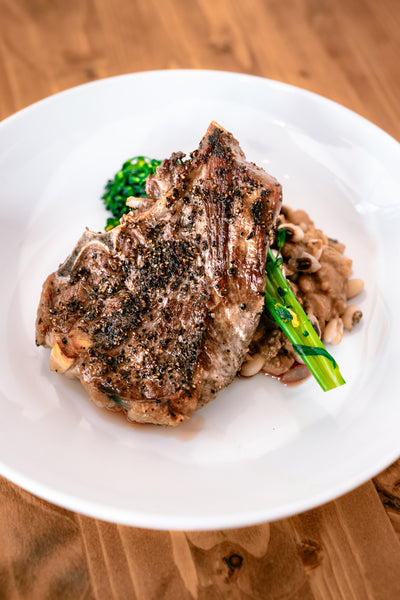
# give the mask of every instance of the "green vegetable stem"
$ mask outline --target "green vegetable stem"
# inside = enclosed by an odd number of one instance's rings
[[[292,343],[294,350],[303,360],[316,380],[324,391],[343,385],[345,382],[334,359],[325,348],[304,311],[294,295],[280,268],[282,258],[276,257],[269,249],[266,266],[266,281],[265,304],[270,314]],[[282,240],[278,240],[278,247],[282,246]]]

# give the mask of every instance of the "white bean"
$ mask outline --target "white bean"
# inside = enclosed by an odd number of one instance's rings
[[[344,328],[350,330],[361,320],[362,316],[362,311],[355,305],[348,305],[342,317],[343,324]]]
[[[338,345],[342,341],[343,335],[343,320],[339,317],[335,317],[330,320],[327,325],[324,332],[323,337],[323,341],[332,345]]]
[[[260,354],[258,353],[252,356],[248,355],[240,370],[240,375],[244,377],[251,377],[257,374],[262,368],[266,359]]]
[[[364,283],[362,279],[352,278],[354,279],[349,279],[347,282],[347,298],[350,299],[361,293],[364,287]]]

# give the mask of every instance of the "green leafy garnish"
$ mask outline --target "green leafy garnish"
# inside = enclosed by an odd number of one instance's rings
[[[313,347],[305,345],[297,344],[292,344],[294,349],[297,354],[304,357],[309,356],[314,356],[319,355],[324,356],[329,359],[332,363],[335,368],[337,365],[335,359],[331,356],[325,348],[317,347]]]
[[[124,162],[120,171],[117,172],[113,179],[109,180],[105,187],[105,192],[102,197],[106,207],[112,214],[114,218],[110,217],[107,221],[106,229],[107,231],[118,225],[121,216],[131,210],[126,205],[126,201],[130,196],[141,197],[147,197],[145,191],[145,183],[147,178],[150,173],[154,173],[156,168],[161,161],[143,156],[138,156]]]
[[[280,253],[285,243],[286,237],[286,230],[283,226],[282,228],[277,228],[275,234],[275,241],[277,245],[278,251],[278,253]]]
[[[291,312],[286,308],[282,305],[276,302],[275,307],[275,311],[280,318],[281,319],[286,322],[291,322],[293,318],[293,316]]]
[[[112,229],[118,225],[119,225],[120,221],[120,218],[114,217],[110,217],[107,219],[105,231],[110,231],[108,230]],[[121,215],[122,217],[122,214]]]

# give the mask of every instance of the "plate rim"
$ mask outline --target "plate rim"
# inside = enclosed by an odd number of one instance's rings
[[[240,518],[215,516],[211,517],[197,516],[195,522],[192,516],[184,517],[169,516],[166,518],[157,514],[112,507],[82,499],[77,496],[55,490],[42,483],[37,484],[32,478],[21,475],[13,476],[13,471],[0,460],[0,474],[26,491],[46,501],[66,509],[89,517],[107,522],[129,526],[164,531],[209,531],[219,529],[228,529],[255,526],[264,523],[288,518],[315,509],[328,503],[337,500],[366,483],[393,463],[400,455],[400,446],[398,451],[386,456],[381,462],[378,470],[374,467],[363,471],[358,478],[347,481],[340,487],[332,486],[314,496],[311,502],[304,500],[300,502],[295,500],[287,503],[281,508],[252,511],[240,513]]]
[[[292,501],[284,505],[282,509],[245,512],[239,514],[239,519],[229,517],[224,520],[221,515],[210,517],[198,516],[195,523],[192,517],[165,517],[157,515],[112,507],[91,501],[83,500],[74,494],[61,492],[9,468],[5,462],[0,460],[0,470],[1,474],[32,494],[38,495],[48,501],[70,510],[85,514],[91,517],[132,526],[166,530],[201,530],[247,526],[283,518],[309,510],[335,499],[354,489],[390,465],[400,454],[400,440],[395,451],[389,452],[377,462],[374,467],[364,469],[363,474],[343,482],[342,486],[334,485],[319,493],[312,496],[312,500]],[[161,74],[164,78],[167,74],[176,75],[204,76],[208,75],[255,80],[279,89],[313,97],[322,102],[348,113],[353,119],[357,119],[364,126],[374,129],[376,134],[383,136],[399,150],[400,144],[396,139],[370,120],[341,104],[315,92],[280,81],[245,73],[205,69],[162,69],[133,72],[99,79],[68,88],[41,99],[23,108],[2,120],[0,124],[0,137],[5,126],[33,111],[40,106],[53,101],[60,96],[66,96],[78,93],[83,88],[111,85],[113,81],[144,76],[156,77]]]
[[[400,140],[398,140],[378,125],[355,111],[340,103],[314,91],[292,84],[262,76],[247,73],[214,69],[197,69],[183,68],[181,69],[165,69],[143,70],[119,74],[108,77],[104,77],[91,81],[83,83],[55,92],[24,107],[11,114],[0,121],[0,133],[3,126],[16,119],[22,114],[29,112],[37,107],[50,102],[60,96],[65,96],[76,93],[80,90],[84,88],[94,87],[110,83],[114,81],[136,77],[154,76],[172,74],[180,74],[193,76],[202,75],[209,75],[213,76],[220,75],[224,77],[243,78],[265,82],[274,87],[293,91],[316,98],[320,101],[330,104],[337,109],[338,108],[348,112],[353,117],[360,120],[370,127],[374,128],[393,142],[399,146]]]

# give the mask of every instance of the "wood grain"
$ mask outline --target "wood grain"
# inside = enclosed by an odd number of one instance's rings
[[[1,119],[48,95],[91,80],[134,71],[173,68],[203,68],[246,72],[294,84],[331,98],[355,110],[400,140],[400,4],[398,0],[197,0],[0,0],[0,115]],[[144,599],[188,599],[395,600],[400,597],[400,460],[386,471],[350,494],[319,508],[278,522],[242,529],[207,532],[158,532],[109,524],[61,509],[30,495],[4,479],[0,479],[0,600],[29,599]]]
[[[348,106],[375,122],[396,137],[400,137],[398,101],[400,93],[400,69],[398,57],[400,53],[400,11],[398,0],[383,0],[378,4],[373,0],[339,0],[334,3],[329,0],[249,0],[245,3],[231,0],[138,0],[131,2],[100,0],[1,0],[1,54],[0,69],[2,85],[1,116],[6,116],[38,99],[66,88],[95,79],[133,71],[170,68],[206,68],[241,71],[285,81],[325,95]]]

